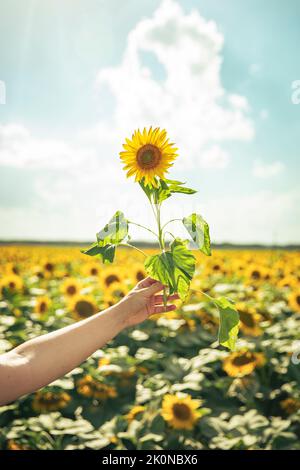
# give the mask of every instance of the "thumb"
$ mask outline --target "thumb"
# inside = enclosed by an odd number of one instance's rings
[[[164,287],[164,286],[160,281],[156,282],[149,287],[145,288],[144,290],[147,296],[151,297],[153,295],[157,293],[163,289]]]

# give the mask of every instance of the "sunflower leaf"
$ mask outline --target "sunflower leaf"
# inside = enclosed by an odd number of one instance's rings
[[[85,250],[80,251],[84,254],[102,259],[103,263],[108,264],[106,263],[111,263],[114,261],[115,253],[115,245],[111,244],[104,245],[102,246],[97,242],[93,244],[86,250]]]
[[[168,179],[164,180],[160,179],[159,183],[159,187],[156,189],[157,195],[157,201],[160,203],[170,197],[173,193],[192,194],[196,193],[197,191],[190,188],[184,187],[185,183],[174,180],[170,180]]]
[[[104,245],[109,244],[113,244],[117,245],[124,240],[128,233],[128,222],[124,215],[122,211],[117,211],[111,219],[105,226],[102,230],[97,233],[97,241],[102,243]]]
[[[214,303],[217,307],[219,311],[220,319],[219,331],[218,338],[220,344],[232,351],[234,351],[239,329],[239,314],[233,302],[225,297],[219,297],[221,298],[214,299]]]
[[[205,255],[210,256],[211,254],[209,227],[207,223],[200,214],[192,213],[189,217],[184,217],[182,221],[186,229],[199,250],[203,252]]]
[[[170,192],[173,193],[192,194],[198,193],[197,192],[197,191],[191,188],[185,187],[185,182],[181,182],[174,180],[170,180],[168,179],[164,181],[168,184]]]
[[[170,246],[170,250],[157,255],[149,256],[145,262],[145,268],[148,274],[153,278],[160,281],[165,285],[169,287],[170,293],[178,292],[179,296],[183,301],[185,299],[189,290],[190,283],[195,270],[195,258],[190,250],[188,250],[186,240],[175,239]]]
[[[124,215],[121,211],[117,211],[111,219],[105,226],[102,230],[97,233],[97,242],[93,243],[87,250],[82,250],[82,253],[102,259],[103,263],[112,263],[114,260],[116,247],[128,236],[128,222]]]

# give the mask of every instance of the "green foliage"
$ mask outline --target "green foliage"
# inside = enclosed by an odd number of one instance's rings
[[[104,263],[112,263],[114,260],[116,247],[127,237],[128,233],[128,222],[124,215],[121,211],[117,211],[105,227],[96,234],[97,241],[86,250],[81,251],[87,255],[96,257],[101,258]]]
[[[201,215],[193,213],[189,216],[183,218],[183,223],[184,225],[198,249],[208,256],[211,256],[210,240],[209,229],[207,222],[203,219]]]
[[[195,259],[192,253],[187,249],[187,241],[176,239],[170,244],[170,250],[157,255],[154,255],[147,258],[145,262],[145,267],[148,274],[153,278],[160,281],[169,288],[170,293],[178,292],[181,299],[184,301],[188,293],[190,284],[195,270]]]
[[[219,333],[218,335],[219,343],[224,346],[231,350],[234,350],[238,334],[239,328],[239,315],[232,301],[224,297],[219,298],[214,300],[214,302],[217,307],[219,311],[220,318]]]

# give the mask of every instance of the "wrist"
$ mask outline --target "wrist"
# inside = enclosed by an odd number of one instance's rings
[[[118,326],[120,329],[120,331],[128,327],[129,325],[130,310],[128,305],[128,301],[127,298],[123,298],[125,299],[122,299],[116,304],[111,308],[114,310],[114,315],[118,324]]]

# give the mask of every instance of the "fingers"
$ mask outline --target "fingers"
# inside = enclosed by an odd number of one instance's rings
[[[137,285],[139,288],[145,288],[149,287],[153,284],[157,282],[156,280],[155,280],[150,277],[146,277],[146,278],[140,281]]]
[[[144,292],[146,293],[147,297],[150,297],[155,294],[161,291],[164,287],[162,283],[157,281],[154,282],[154,283],[150,285],[150,287],[145,288],[145,290]]]
[[[170,311],[172,311],[176,309],[176,306],[174,304],[170,304],[165,307],[164,305],[158,305],[154,307],[154,312],[152,313],[164,313]]]
[[[164,302],[164,296],[162,295],[155,295],[154,300],[155,300],[155,304],[160,304]],[[169,295],[167,298],[168,301],[172,300],[176,300],[180,298],[179,297],[178,294],[171,294],[173,295]]]

